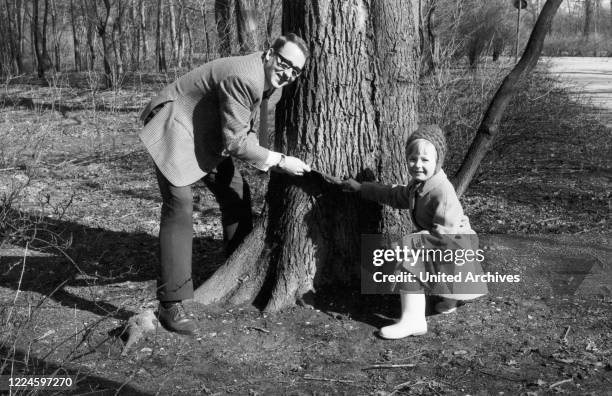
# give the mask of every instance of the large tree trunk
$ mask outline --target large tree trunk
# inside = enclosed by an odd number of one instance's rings
[[[307,64],[305,76],[295,84],[286,88],[277,109],[276,130],[276,149],[304,159],[318,170],[339,176],[347,175],[362,180],[374,180],[386,183],[403,183],[408,182],[404,148],[405,141],[416,127],[418,86],[418,1],[385,0],[347,2],[343,0],[295,1],[285,0],[283,6],[283,31],[297,31],[308,40],[312,55]],[[196,300],[205,303],[224,301],[239,303],[255,300],[256,305],[269,311],[275,311],[294,304],[308,293],[337,282],[354,283],[359,268],[360,234],[367,233],[403,234],[410,230],[407,214],[361,200],[355,195],[343,193],[311,173],[301,179],[273,173],[269,186],[265,212],[253,231],[222,268],[196,291]]]
[[[500,122],[507,106],[512,98],[516,85],[523,76],[531,72],[536,65],[541,53],[545,37],[549,30],[555,14],[563,0],[547,0],[534,27],[524,52],[519,62],[503,81],[498,89],[486,111],[475,137],[459,169],[454,177],[454,184],[459,197],[464,193],[475,174],[482,160],[488,152],[499,130]]]

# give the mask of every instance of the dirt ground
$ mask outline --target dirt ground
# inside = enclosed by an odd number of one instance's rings
[[[126,350],[122,329],[128,317],[147,309],[155,309],[156,239],[160,201],[150,161],[137,140],[137,110],[164,81],[154,81],[127,91],[98,93],[93,109],[87,92],[58,92],[62,88],[16,84],[5,88],[4,97],[33,97],[33,106],[16,103],[0,108],[0,151],[6,163],[0,164],[0,197],[13,189],[21,192],[11,206],[20,226],[40,225],[28,237],[9,240],[0,251],[0,318],[3,329],[1,373],[68,373],[79,376],[75,395],[232,394],[411,394],[530,395],[553,394],[612,394],[612,250],[610,225],[611,129],[592,111],[575,102],[574,113],[556,116],[558,123],[534,137],[532,130],[516,128],[501,141],[462,201],[486,249],[485,271],[521,276],[519,283],[489,283],[490,295],[462,306],[456,314],[428,316],[429,334],[397,341],[381,340],[375,331],[398,316],[398,297],[362,295],[357,288],[319,290],[311,306],[300,306],[275,314],[262,313],[250,306],[230,307],[189,305],[202,327],[195,338],[171,334],[159,327]],[[220,216],[212,195],[202,188],[196,200],[194,257],[196,284],[206,278],[223,262]],[[246,169],[260,209],[267,176]],[[51,99],[59,95],[65,99],[60,105]],[[541,108],[528,117],[543,117]],[[515,122],[535,123],[527,117]]]

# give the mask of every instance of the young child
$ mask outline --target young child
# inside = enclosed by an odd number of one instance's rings
[[[406,153],[411,181],[407,186],[394,185],[390,186],[368,182],[360,183],[350,178],[342,184],[345,191],[360,192],[363,198],[371,200],[397,208],[409,209],[412,221],[416,228],[415,233],[403,238],[404,244],[413,244],[408,248],[420,248],[423,243],[443,248],[450,239],[455,248],[478,250],[477,241],[452,185],[441,168],[447,151],[446,140],[443,132],[437,125],[422,125],[410,137],[406,145]],[[401,317],[397,323],[380,329],[380,336],[387,339],[397,339],[412,335],[421,335],[427,333],[427,325],[425,317],[425,291],[433,292],[444,299],[446,307],[440,309],[445,313],[453,311],[457,301],[472,299],[487,293],[486,284],[482,282],[473,284],[458,294],[459,287],[427,281],[414,283],[407,285],[398,283],[401,301]],[[481,274],[482,270],[478,262],[471,261],[465,262],[460,267],[445,265],[430,260],[419,265],[408,265],[403,268],[408,271],[434,273],[457,271],[463,273]],[[460,240],[457,245],[454,240]]]

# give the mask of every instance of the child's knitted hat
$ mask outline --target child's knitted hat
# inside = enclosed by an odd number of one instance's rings
[[[429,125],[420,125],[414,133],[409,138],[406,144],[407,149],[414,140],[419,139],[423,139],[432,143],[436,150],[437,154],[436,173],[442,168],[447,151],[447,147],[445,135],[441,128],[434,124]]]

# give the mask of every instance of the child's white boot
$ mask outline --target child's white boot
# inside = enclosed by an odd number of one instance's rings
[[[381,328],[379,334],[382,338],[389,339],[398,339],[410,336],[422,335],[427,333],[427,323],[425,317],[425,294],[400,294],[401,302],[401,316],[399,321],[392,325]]]

